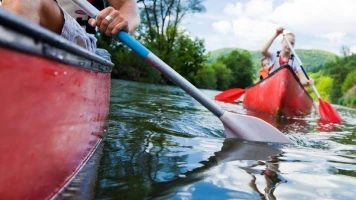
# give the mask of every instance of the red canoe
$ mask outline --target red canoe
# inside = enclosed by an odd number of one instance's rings
[[[87,51],[40,27],[10,13],[0,7],[0,112],[0,199],[49,199],[54,198],[66,187],[85,164],[101,142],[107,122],[108,110],[110,95],[110,73],[113,64]]]
[[[277,116],[291,117],[298,116],[304,116],[310,114],[313,105],[313,101],[309,94],[305,90],[301,84],[297,76],[289,66],[283,66],[269,75],[268,77],[257,83],[247,88],[246,89],[244,98],[243,103],[244,107],[250,110],[261,113]]]

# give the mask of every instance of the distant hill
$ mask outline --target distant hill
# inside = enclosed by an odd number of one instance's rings
[[[311,72],[315,72],[319,71],[323,64],[327,62],[333,61],[337,55],[330,52],[325,51],[321,50],[306,50],[298,49],[300,50],[296,50],[296,52],[303,63],[303,65],[307,71]],[[218,57],[228,55],[232,50],[244,51],[244,49],[236,48],[223,48],[221,49],[216,50],[209,52],[208,53],[208,62],[211,63],[218,59]],[[259,51],[249,51],[251,55],[254,65],[257,68],[255,69],[259,68],[262,55]]]

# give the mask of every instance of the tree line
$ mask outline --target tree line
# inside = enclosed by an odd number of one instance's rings
[[[356,54],[351,54],[349,50],[346,46],[342,46],[341,50],[343,57],[336,57],[334,61],[328,62],[316,73],[310,75],[315,80],[317,89],[320,91],[320,95],[327,100],[337,104],[344,105],[350,107],[356,108]]]
[[[196,13],[205,12],[205,8],[202,4],[204,0],[137,0],[140,5],[141,25],[134,37],[190,82],[199,88],[222,90],[238,87],[243,88],[250,86],[257,77],[256,63],[254,63],[249,52],[242,50],[233,50],[229,54],[221,56],[213,61],[209,60],[205,52],[205,48],[204,41],[198,38],[192,38],[183,30],[179,28],[183,19],[191,14]],[[311,75],[315,80],[316,85],[322,96],[333,103],[336,103],[348,106],[355,107],[355,70],[356,62],[355,55],[349,55],[348,52],[344,52],[344,57],[328,62],[324,66],[320,65],[307,67],[308,72],[316,72]],[[174,84],[158,71],[149,65],[141,58],[128,48],[118,42],[104,36],[98,34],[98,46],[109,50],[112,56],[112,61],[115,65],[112,74],[112,78],[116,78],[135,81],[160,84]],[[347,51],[344,46],[342,51]]]
[[[251,57],[248,52],[233,52],[228,56],[219,58],[215,63],[207,63],[207,56],[205,52],[205,48],[204,41],[198,38],[192,38],[183,30],[179,29],[183,19],[193,13],[205,12],[205,8],[202,4],[203,0],[138,0],[141,8],[141,24],[135,36],[139,41],[164,61],[176,71],[196,86],[200,88],[224,90],[233,87],[245,87],[252,84],[252,77],[254,74]],[[129,49],[122,45],[104,36],[98,35],[98,46],[109,50],[112,56],[112,60],[116,67],[113,70],[112,77],[129,80],[162,84],[173,84],[159,72],[150,66]]]

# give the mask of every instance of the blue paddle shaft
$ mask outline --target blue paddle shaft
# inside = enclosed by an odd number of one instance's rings
[[[125,44],[143,58],[149,63],[162,73],[168,78],[183,89],[186,92],[208,109],[215,115],[220,118],[225,112],[220,107],[183,77],[165,63],[140,43],[133,38],[125,31],[120,31],[116,36],[121,42]],[[82,9],[90,16],[94,18],[100,12],[95,7],[85,0],[72,0],[72,2]]]

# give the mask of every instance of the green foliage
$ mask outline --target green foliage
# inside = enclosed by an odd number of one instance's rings
[[[339,102],[338,101],[343,95],[342,87],[343,83],[350,72],[354,70],[356,66],[356,54],[346,57],[342,58],[338,58],[333,62],[327,63],[324,68],[325,74],[331,76],[333,79],[333,85],[331,91],[331,101],[335,103]]]
[[[355,70],[348,74],[344,82],[343,81],[342,90],[345,94],[350,88],[351,88],[356,85],[356,68]]]
[[[211,64],[216,74],[216,85],[217,85],[216,89],[220,90],[224,90],[229,89],[230,84],[233,78],[232,73],[232,71],[226,67],[226,65],[221,62],[215,62]]]
[[[321,77],[317,80],[314,79],[315,82],[316,80],[316,87],[320,94],[323,99],[329,102],[330,102],[330,92],[332,87],[333,81],[334,80],[330,77],[328,76],[324,76],[322,77]],[[312,92],[313,96],[315,96],[315,99],[317,99],[314,92],[310,91]],[[309,87],[310,89],[311,90],[311,87]]]
[[[338,103],[342,105],[344,105],[348,107],[355,108],[356,108],[356,91],[354,90],[352,95],[348,96],[345,96],[339,99]]]
[[[194,78],[197,73],[203,66],[206,60],[205,52],[204,41],[196,38],[192,39],[182,31],[177,30],[183,18],[193,13],[206,11],[201,0],[182,0],[180,1],[168,0],[164,2],[156,0],[138,0],[141,5],[141,25],[136,34],[136,39],[139,41],[158,57],[165,62],[188,80],[194,82]],[[145,62],[145,61],[124,45],[114,42],[109,38],[104,36],[98,35],[98,46],[106,49],[112,54],[112,61],[115,65],[112,72],[112,77],[129,80],[163,84],[170,84],[172,83],[153,67]]]
[[[177,40],[174,46],[172,51],[167,57],[167,63],[176,70],[179,74],[188,79],[188,81],[193,81],[193,76],[197,73],[199,69],[203,68],[203,64],[206,60],[204,42],[203,40],[195,39],[193,40],[188,36],[183,33],[179,33]]]
[[[216,75],[215,71],[211,65],[206,65],[198,71],[194,78],[194,82],[197,87],[202,88],[215,89],[217,85],[216,84]]]
[[[232,79],[230,83],[229,88],[237,87],[244,88],[251,85],[253,82],[253,77],[255,72],[252,61],[250,53],[247,51],[239,51],[235,50],[231,52],[226,56],[223,56],[219,57],[217,61],[223,63],[227,68],[231,70],[232,74],[231,74],[233,78]]]
[[[325,63],[334,61],[337,56],[337,55],[334,54],[326,51],[318,50],[296,50],[296,52],[299,57],[303,63],[303,66],[307,72],[316,72],[320,70],[323,66]]]
[[[329,76],[333,79],[332,87],[330,93],[330,98],[331,102],[340,104],[348,106],[354,106],[355,84],[356,58],[356,54],[354,54],[347,56],[347,53],[345,53],[345,57],[337,58],[332,62],[326,63],[323,70],[321,71],[324,75]],[[343,48],[342,51],[346,51]]]
[[[318,50],[296,50],[296,52],[299,57],[302,61],[303,65],[307,72],[316,72],[320,70],[325,63],[329,62],[334,61],[337,56],[337,55],[334,54],[326,51]],[[208,62],[211,63],[218,59],[221,56],[225,56],[229,54],[232,50],[244,51],[244,49],[234,48],[222,48],[208,53]],[[257,75],[257,71],[260,67],[260,61],[263,56],[262,55],[259,51],[249,51],[251,55],[253,62],[253,66],[255,67],[256,73]]]
[[[195,76],[193,82],[196,86],[200,88],[213,89],[224,90],[229,89],[230,84],[233,77],[230,69],[229,69],[221,62],[215,62],[211,64],[205,64],[203,68],[199,69],[199,70]]]

